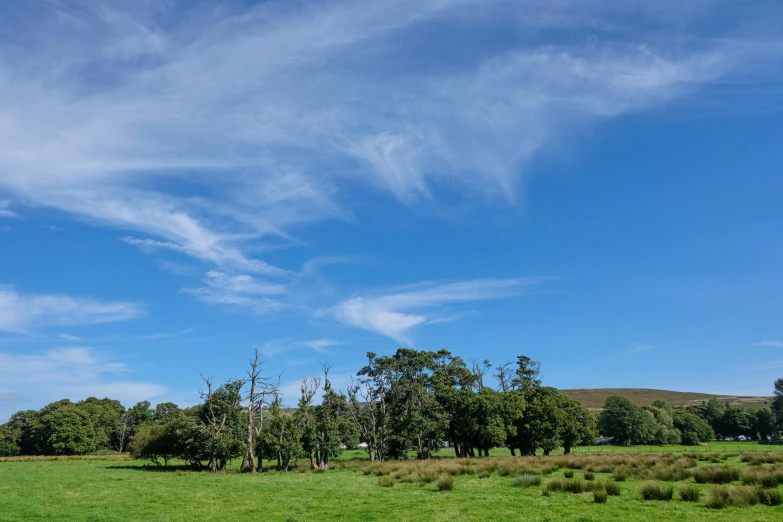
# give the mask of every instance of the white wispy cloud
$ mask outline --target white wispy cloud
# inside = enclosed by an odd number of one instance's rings
[[[81,325],[125,321],[139,317],[145,313],[143,306],[139,303],[102,301],[89,298],[64,295],[22,294],[8,287],[0,287],[0,331],[22,331],[29,327],[52,325]]]
[[[780,48],[740,34],[722,38],[695,37],[685,32],[688,20],[721,2],[663,2],[651,7],[634,2],[633,12],[622,2],[515,2],[476,0],[383,0],[375,2],[339,1],[289,4],[271,3],[176,12],[161,3],[49,5],[8,4],[18,23],[0,36],[0,141],[0,188],[14,196],[15,204],[52,207],[94,224],[134,232],[123,241],[149,252],[165,249],[187,255],[225,270],[280,277],[284,270],[256,257],[259,242],[271,237],[296,243],[296,228],[325,219],[351,219],[351,203],[341,195],[358,186],[374,186],[411,205],[423,198],[436,198],[443,182],[467,194],[513,201],[526,164],[539,152],[576,130],[625,114],[651,109],[728,77],[738,77],[779,56]],[[486,45],[481,33],[496,24],[531,37]],[[435,26],[466,41],[456,51],[449,38],[430,38],[426,53],[420,48],[421,37]],[[599,30],[600,38],[584,41],[561,39],[561,30]],[[627,30],[628,19],[639,19],[639,30]]]
[[[18,214],[8,208],[10,206],[10,202],[5,200],[0,200],[0,217],[17,219],[19,218]]]
[[[206,285],[199,288],[186,288],[182,291],[187,293],[206,303],[213,304],[222,304],[233,305],[250,309],[257,314],[264,314],[282,308],[284,304],[279,299],[260,296],[279,295],[286,292],[286,285],[267,282],[246,274],[231,274],[211,269],[202,280]]]
[[[447,283],[423,283],[390,291],[381,295],[365,297],[361,296],[353,297],[339,303],[333,307],[332,312],[337,319],[347,324],[367,330],[376,332],[402,343],[411,343],[409,333],[414,327],[430,322],[437,322],[437,309],[448,305],[501,298],[524,294],[531,291],[546,280],[540,278],[495,280],[489,279]]]
[[[765,341],[762,341],[754,344],[755,346],[772,347],[783,348],[783,341],[779,340],[769,340]]]
[[[651,350],[655,349],[654,348],[654,347],[650,345],[637,345],[625,351],[622,353],[628,354],[632,354],[639,353]]]
[[[10,397],[4,404],[0,404],[0,421],[4,420],[23,402],[28,407],[39,408],[48,402],[66,397],[76,401],[90,396],[115,398],[127,405],[143,400],[149,400],[166,393],[167,387],[149,382],[121,379],[131,371],[124,363],[104,359],[89,347],[75,347],[50,350],[39,354],[17,354],[0,352],[0,381],[9,392]]]
[[[316,339],[302,342],[301,344],[317,352],[326,354],[330,353],[327,349],[328,347],[337,346],[341,345],[346,343],[341,341],[333,339]]]

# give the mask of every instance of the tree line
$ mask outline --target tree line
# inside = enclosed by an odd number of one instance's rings
[[[129,451],[133,456],[165,466],[171,458],[181,459],[194,469],[225,470],[230,461],[241,459],[243,471],[263,470],[263,462],[271,460],[277,469],[286,471],[293,461],[304,460],[312,469],[328,469],[330,460],[363,441],[371,461],[413,457],[426,460],[445,445],[452,447],[458,457],[487,456],[492,448],[507,447],[513,455],[549,454],[560,447],[567,455],[574,446],[593,444],[600,433],[617,444],[697,444],[720,438],[778,439],[783,425],[783,379],[776,380],[773,407],[755,411],[733,407],[714,399],[696,407],[675,408],[660,400],[643,408],[622,397],[610,397],[597,417],[560,391],[541,382],[540,364],[525,356],[494,367],[488,361],[468,363],[446,350],[428,351],[400,349],[391,357],[368,353],[366,364],[344,392],[332,388],[329,365],[323,365],[323,377],[303,379],[296,408],[285,408],[279,384],[263,374],[258,352],[249,362],[247,376],[217,386],[202,374],[201,404],[186,409],[168,402],[153,407],[145,401],[126,409],[117,400],[91,398],[78,402],[62,400],[39,409],[17,412],[0,429],[0,456],[31,455],[80,455],[102,450]]]

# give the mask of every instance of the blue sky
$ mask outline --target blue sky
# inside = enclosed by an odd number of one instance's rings
[[[782,243],[783,36],[779,27],[783,6],[773,1],[702,0],[685,2],[428,0],[293,2],[91,2],[51,0],[35,4],[6,2],[0,9],[0,393],[0,418],[64,397],[109,396],[125,401],[196,403],[200,371],[221,380],[244,375],[254,344],[263,350],[267,374],[280,377],[287,402],[295,403],[300,379],[319,373],[319,362],[332,361],[335,385],[344,388],[369,351],[390,355],[399,346],[450,350],[468,360],[487,358],[498,364],[524,353],[542,362],[545,382],[558,387],[646,387],[734,394],[770,394],[774,378],[783,375]]]

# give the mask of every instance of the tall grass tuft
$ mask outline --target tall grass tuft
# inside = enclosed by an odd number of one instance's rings
[[[613,496],[620,496],[621,491],[620,486],[617,482],[601,482],[604,488],[608,495]]]
[[[597,489],[593,491],[593,495],[594,503],[604,504],[607,500],[607,493],[605,489]]]
[[[623,468],[617,468],[613,473],[613,477],[616,482],[620,482],[625,481],[628,477],[628,473],[627,469]]]
[[[379,479],[379,486],[388,488],[393,487],[395,483],[395,479],[392,476],[388,475],[386,476],[381,476]]]
[[[727,484],[740,479],[740,473],[738,469],[734,467],[724,466],[707,466],[695,469],[693,475],[696,482],[702,484]]]
[[[448,474],[442,474],[436,482],[436,487],[438,491],[452,491],[454,488],[454,483],[455,481],[453,476]]]
[[[747,507],[757,504],[761,499],[761,490],[757,488],[748,486],[726,486],[718,485],[710,487],[706,504],[708,508],[717,509],[722,509],[726,507]]]
[[[667,501],[673,499],[673,487],[669,484],[663,484],[659,482],[648,481],[642,484],[641,489],[642,498],[645,500],[654,500]]]
[[[773,506],[778,506],[783,504],[783,494],[779,490],[773,489],[766,489],[759,492],[759,502],[766,505]]]
[[[532,474],[523,474],[515,477],[514,482],[514,486],[520,488],[527,488],[540,485],[542,481],[541,476]]]
[[[572,469],[568,469],[564,471],[564,477],[570,479],[574,477],[574,472]]]
[[[698,502],[700,498],[700,489],[696,485],[692,484],[683,484],[678,487],[678,492],[680,499],[684,502]]]

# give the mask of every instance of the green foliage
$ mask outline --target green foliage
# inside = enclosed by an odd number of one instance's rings
[[[595,503],[602,504],[606,503],[608,497],[607,493],[605,489],[595,489],[593,492],[593,498]]]
[[[128,448],[132,458],[139,460],[150,460],[160,467],[161,463],[160,460],[163,460],[163,465],[167,466],[169,460],[178,454],[178,440],[176,426],[172,423],[165,425],[154,424],[143,426],[137,430],[129,444]]]
[[[771,409],[775,416],[777,425],[777,430],[783,431],[783,377],[778,379],[774,383],[774,397]]]
[[[42,422],[46,434],[45,443],[46,453],[53,455],[82,455],[97,449],[95,428],[88,413],[77,405],[69,403],[54,407],[42,415]]]
[[[653,440],[657,428],[654,413],[638,407],[626,398],[617,396],[607,398],[603,409],[598,418],[598,428],[601,434],[614,438],[618,444],[627,445],[632,443],[637,444],[646,444]]]
[[[264,430],[257,439],[257,453],[263,458],[277,461],[277,469],[281,471],[288,471],[290,462],[302,454],[301,433],[301,426],[298,418],[291,414],[283,414],[279,397],[268,408],[268,417],[265,422]]]

